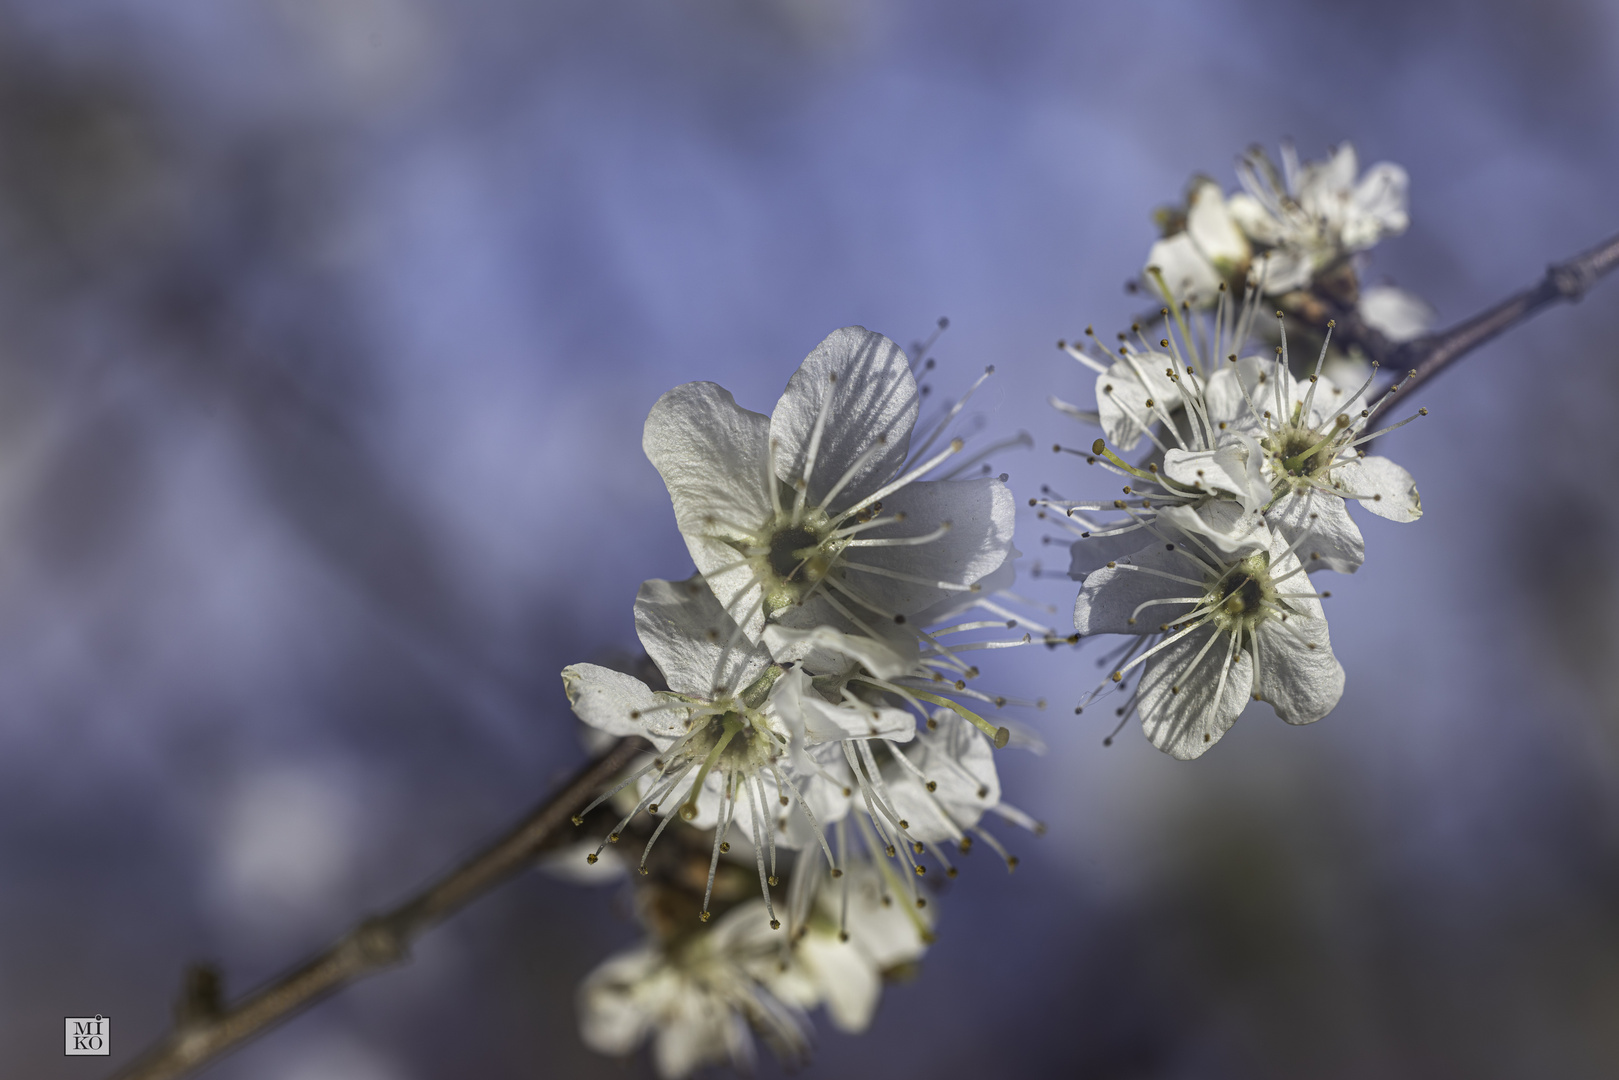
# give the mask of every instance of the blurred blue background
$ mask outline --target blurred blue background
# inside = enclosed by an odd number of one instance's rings
[[[1088,399],[1090,379],[1052,343],[1135,313],[1123,289],[1154,236],[1149,214],[1201,170],[1232,186],[1235,154],[1290,134],[1311,158],[1342,138],[1410,170],[1412,229],[1378,248],[1369,281],[1394,280],[1458,319],[1619,227],[1619,8],[1599,0],[1101,5],[820,0],[85,0],[4,0],[0,17],[0,1054],[8,1077],[99,1076],[164,1030],[185,961],[222,964],[229,993],[246,990],[408,892],[522,812],[582,758],[558,670],[634,644],[630,604],[641,579],[689,572],[661,481],[639,452],[645,411],[670,385],[711,378],[766,412],[797,363],[829,329],[858,322],[908,343],[944,314],[939,393],[998,365],[975,405],[991,432],[1090,441],[1043,398]],[[1349,690],[1333,716],[1297,730],[1256,706],[1207,758],[1188,766],[1070,706],[1097,678],[1092,649],[998,653],[994,684],[1053,702],[1036,723],[1050,753],[1001,756],[1008,798],[1051,825],[1044,838],[1016,837],[1017,875],[974,859],[939,902],[941,935],[918,980],[888,989],[872,1033],[822,1036],[806,1076],[1367,1077],[1598,1077],[1619,1073],[1619,642],[1614,631],[1619,281],[1483,350],[1416,396],[1433,413],[1381,445],[1417,477],[1427,516],[1405,527],[1362,515],[1370,559],[1356,576],[1323,584]],[[424,939],[413,964],[355,987],[231,1057],[209,1075],[240,1080],[388,1080],[649,1074],[581,1048],[571,998],[582,975],[637,934],[623,898],[530,874]],[[1068,457],[1031,451],[999,459],[1021,500],[1046,483],[1077,497],[1107,486]],[[60,1018],[101,1013],[115,1018],[112,1059],[61,1058]],[[1019,531],[1030,560],[1067,565],[1030,516]],[[1022,587],[1067,611],[1076,587],[1060,578]]]

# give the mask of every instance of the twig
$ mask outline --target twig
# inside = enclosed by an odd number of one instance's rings
[[[1396,397],[1404,397],[1413,387],[1422,384],[1471,351],[1554,303],[1579,301],[1594,282],[1619,266],[1619,236],[1615,236],[1568,260],[1550,265],[1540,282],[1447,329],[1395,346],[1374,333],[1350,331],[1380,363],[1398,373],[1413,372],[1398,394],[1384,398],[1366,424],[1368,428]]]
[[[226,1010],[209,1005],[210,995],[198,993],[198,983],[209,981],[209,974],[194,969],[187,974],[187,991],[171,1033],[116,1076],[113,1080],[169,1080],[193,1071],[347,985],[407,958],[412,940],[529,866],[536,855],[571,832],[570,817],[648,747],[641,739],[624,738],[585,765],[568,782],[494,842],[390,912],[367,919],[325,951]],[[213,976],[212,1002],[217,1003],[217,976]]]

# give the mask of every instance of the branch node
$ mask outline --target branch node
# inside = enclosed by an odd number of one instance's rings
[[[1562,263],[1548,265],[1547,278],[1559,296],[1572,303],[1580,301],[1599,275],[1594,270],[1587,260],[1579,258]]]
[[[397,931],[390,921],[382,917],[372,917],[360,924],[353,933],[351,940],[359,955],[369,965],[385,965],[401,962],[409,957],[408,943]]]
[[[222,975],[216,966],[200,963],[188,965],[183,972],[181,993],[174,1005],[174,1017],[176,1028],[182,1029],[204,1026],[214,1021],[224,1012]]]

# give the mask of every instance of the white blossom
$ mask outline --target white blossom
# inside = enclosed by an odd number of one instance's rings
[[[818,875],[794,876],[794,891],[801,891],[786,940],[773,956],[753,964],[760,980],[779,1000],[806,1011],[824,1004],[835,1028],[855,1034],[870,1027],[885,976],[918,961],[933,940],[934,911],[908,901],[902,878],[880,859],[854,859],[841,880],[826,885]]]
[[[1284,142],[1280,171],[1262,149],[1255,148],[1239,159],[1238,174],[1244,190],[1226,200],[1227,210],[1247,238],[1273,253],[1263,277],[1265,292],[1275,295],[1308,286],[1313,276],[1346,256],[1369,248],[1384,236],[1396,235],[1407,229],[1407,174],[1400,166],[1387,162],[1377,163],[1360,176],[1355,148],[1346,141],[1325,160],[1300,163],[1292,145]]]
[[[1371,377],[1357,389],[1341,386],[1322,374],[1325,345],[1312,376],[1300,381],[1290,375],[1284,329],[1282,346],[1273,362],[1250,357],[1228,364],[1210,377],[1204,395],[1209,415],[1235,432],[1250,434],[1259,448],[1269,495],[1264,512],[1266,521],[1297,546],[1308,568],[1352,572],[1364,561],[1364,541],[1345,504],[1353,500],[1380,517],[1407,523],[1421,516],[1421,500],[1409,472],[1386,458],[1366,455],[1360,447],[1384,432],[1367,433],[1364,428],[1372,408],[1365,396]]]
[[[1376,406],[1365,398],[1377,365],[1358,389],[1345,388],[1323,374],[1331,337],[1331,324],[1311,377],[1297,381],[1290,373],[1285,327],[1279,320],[1280,345],[1274,360],[1237,356],[1234,350],[1251,321],[1250,304],[1229,319],[1223,291],[1208,347],[1197,347],[1198,336],[1182,325],[1155,344],[1138,332],[1138,348],[1102,349],[1113,362],[1104,372],[1116,372],[1122,364],[1174,391],[1169,403],[1151,398],[1152,412],[1124,429],[1102,425],[1108,439],[1097,440],[1086,460],[1126,478],[1125,500],[1043,500],[1045,506],[1063,511],[1065,525],[1081,537],[1072,547],[1071,576],[1078,578],[1133,548],[1143,525],[1178,507],[1204,515],[1199,529],[1230,528],[1227,544],[1240,542],[1261,521],[1296,546],[1309,570],[1355,571],[1364,559],[1364,540],[1344,505],[1351,500],[1390,520],[1412,521],[1421,515],[1420,499],[1409,473],[1385,458],[1365,456],[1363,445],[1409,420],[1372,433],[1365,427]],[[1157,452],[1141,466],[1130,465],[1105,443],[1121,433],[1132,439],[1149,438]],[[1243,513],[1210,515],[1199,509],[1219,501],[1234,501]],[[1109,523],[1089,515],[1111,509],[1126,511],[1127,519]],[[1103,364],[1074,347],[1067,351],[1096,370]],[[1114,375],[1098,376],[1100,405]],[[1224,326],[1236,326],[1232,338],[1224,338]],[[1058,408],[1081,415],[1059,401]]]
[[[1227,550],[1230,532],[1206,526],[1196,513],[1180,508],[1143,528],[1154,542],[1087,575],[1076,602],[1075,623],[1080,633],[1133,635],[1113,671],[1110,682],[1122,689],[1136,668],[1143,669],[1120,711],[1125,721],[1137,713],[1152,744],[1179,759],[1198,758],[1229,728],[1251,698],[1266,701],[1289,724],[1308,724],[1327,714],[1341,697],[1344,675],[1331,650],[1324,613],[1301,563],[1283,537],[1262,526],[1249,532],[1247,541]]]
[[[708,881],[710,893],[719,855],[728,848],[727,835],[741,816],[743,833],[752,839],[765,906],[770,907],[770,886],[776,884],[776,830],[772,828],[776,807],[796,804],[830,861],[831,854],[793,775],[793,749],[802,731],[778,711],[771,692],[785,672],[761,645],[746,640],[699,576],[678,584],[654,579],[643,584],[634,607],[638,634],[645,649],[664,676],[670,689],[656,692],[632,676],[591,664],[573,665],[563,671],[565,689],[575,713],[589,725],[615,735],[639,735],[652,743],[658,753],[615,789],[597,799],[592,808],[631,784],[638,785],[635,805],[606,839],[616,844],[627,823],[642,811],[663,817],[647,846],[647,853],[675,814],[699,828],[715,829]],[[705,894],[702,918],[707,921],[709,896]],[[594,863],[600,847],[588,857]]]
[[[753,901],[728,910],[707,933],[685,935],[672,942],[651,941],[607,959],[586,978],[578,994],[581,1034],[587,1045],[601,1053],[625,1056],[650,1038],[656,1069],[665,1080],[679,1080],[705,1065],[727,1063],[741,1070],[750,1070],[756,1057],[751,1031],[758,1030],[787,1063],[806,1060],[811,1030],[802,1010],[777,998],[756,976],[761,965],[774,964],[779,951],[757,933],[765,914],[761,902]]]
[[[893,341],[859,327],[847,327],[825,338],[794,373],[770,418],[739,407],[728,392],[712,383],[688,383],[666,393],[652,409],[645,426],[644,449],[668,487],[680,530],[707,583],[750,640],[759,641],[767,622],[802,628],[833,625],[916,647],[904,626],[908,616],[937,604],[954,592],[967,591],[1009,558],[1013,525],[1012,496],[997,478],[923,480],[964,448],[960,438],[936,446],[943,424],[912,447],[919,395],[908,361]]]
[[[1154,243],[1148,254],[1146,275],[1149,281],[1163,283],[1174,297],[1196,307],[1212,304],[1222,283],[1240,279],[1247,273],[1252,255],[1251,246],[1227,207],[1226,197],[1217,183],[1204,179],[1195,182],[1188,195],[1184,228]]]

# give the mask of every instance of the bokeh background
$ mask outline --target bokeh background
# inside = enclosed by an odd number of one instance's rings
[[[1201,170],[1232,186],[1235,153],[1291,134],[1309,157],[1341,139],[1410,170],[1412,229],[1376,250],[1374,270],[1458,319],[1619,227],[1619,9],[1604,0],[1068,4],[798,0],[5,0],[0,5],[0,1072],[15,1078],[102,1076],[164,1029],[184,962],[218,962],[233,993],[257,984],[419,884],[522,812],[583,757],[557,674],[564,664],[634,647],[630,606],[639,581],[689,571],[662,485],[638,449],[645,411],[672,384],[711,378],[766,412],[796,363],[832,327],[859,322],[905,342],[952,318],[936,351],[941,394],[998,365],[974,406],[988,432],[1090,441],[1043,402],[1087,397],[1089,380],[1052,342],[1135,312],[1122,288],[1154,237],[1149,215]],[[1479,352],[1417,396],[1433,413],[1383,443],[1418,478],[1427,516],[1405,527],[1363,515],[1370,559],[1328,602],[1348,693],[1326,721],[1294,730],[1256,706],[1206,759],[1186,766],[1070,707],[1097,677],[1092,649],[999,653],[994,681],[1053,704],[1034,717],[1050,752],[1001,756],[1008,797],[1051,825],[1044,838],[1017,837],[1018,874],[976,860],[938,903],[942,934],[917,981],[889,988],[871,1034],[822,1033],[808,1076],[1363,1077],[1597,1077],[1619,1073],[1619,701],[1615,600],[1619,281]],[[646,1061],[596,1058],[576,1040],[573,989],[590,967],[637,936],[623,897],[530,874],[429,936],[412,964],[349,990],[212,1069],[235,1080],[361,1080],[650,1075]],[[1097,492],[1072,458],[1030,451],[998,460],[1018,494]],[[113,1016],[112,1059],[61,1057],[61,1018]],[[1029,562],[1067,563],[1031,516],[1019,525]],[[1073,584],[1031,579],[1029,595],[1067,609]]]

